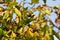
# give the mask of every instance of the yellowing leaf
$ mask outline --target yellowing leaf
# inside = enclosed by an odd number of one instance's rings
[[[43,14],[41,13],[39,13],[38,17],[40,21],[43,17]]]
[[[19,18],[17,16],[15,21],[17,22],[15,23],[19,23]]]
[[[32,22],[32,26],[36,25],[35,24],[33,20]]]
[[[47,30],[45,35],[46,39],[50,40],[49,34]]]
[[[51,39],[54,40],[53,35],[53,25],[50,25],[49,28],[49,34]]]
[[[7,10],[6,10],[4,15],[3,18],[3,19],[7,19],[9,15],[9,11]]]
[[[12,30],[11,38],[17,37],[16,36],[16,35]]]
[[[51,8],[58,9],[58,6],[51,6],[53,7]]]
[[[34,32],[34,36],[38,36],[40,35],[36,32]]]
[[[15,2],[9,2],[11,3],[7,6],[11,7],[19,3]]]
[[[6,2],[11,2],[11,0],[3,0]]]
[[[7,34],[4,36],[9,37]]]
[[[23,34],[23,28],[20,28],[18,31],[18,33]]]
[[[0,11],[3,11],[3,9],[4,8],[0,7]]]
[[[45,13],[49,15],[50,15],[50,11],[49,10],[45,10]]]
[[[5,35],[6,37],[10,37],[9,36],[8,34],[12,31],[10,30],[6,32]]]
[[[35,23],[36,22],[32,21],[31,28],[35,29],[36,27]]]
[[[29,31],[33,31],[33,29],[31,28],[29,28]]]
[[[11,17],[7,18],[7,21],[11,20],[10,19],[10,18]]]
[[[36,9],[40,11],[44,8],[40,6],[39,5]]]
[[[49,28],[50,35],[54,34],[53,33],[52,31],[53,29],[52,25],[50,25]]]
[[[32,37],[35,35],[30,31],[29,30],[29,35]]]
[[[31,3],[38,4],[39,2],[39,0],[30,0],[33,2]]]
[[[0,28],[0,36],[4,35],[4,31]]]
[[[41,24],[42,29],[46,24],[46,22],[44,22],[42,23]]]
[[[14,6],[14,10],[17,15],[21,18],[21,12],[15,7]]]

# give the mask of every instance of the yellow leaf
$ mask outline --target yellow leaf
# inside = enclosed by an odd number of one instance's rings
[[[7,34],[4,36],[9,37]]]
[[[10,30],[4,34],[6,35],[4,36],[9,37],[9,35],[8,34],[12,31]]]
[[[50,40],[49,34],[47,30],[45,36],[45,37]]]
[[[40,12],[38,16],[39,18],[39,20],[41,20],[43,16],[42,12],[41,14]]]
[[[41,24],[42,29],[46,24],[46,22],[44,22],[42,23]]]
[[[33,20],[31,25],[35,27],[35,22]]]
[[[3,18],[3,19],[7,19],[9,16],[9,12],[10,11],[6,10],[4,15]]]
[[[19,23],[19,19],[17,15],[15,22],[16,20],[16,23]]]
[[[3,9],[4,8],[0,7],[0,11],[3,11]]]
[[[7,18],[7,21],[11,20],[10,19],[10,18],[11,17]]]
[[[14,10],[17,15],[21,18],[21,12],[15,7],[14,6]]]
[[[10,37],[12,38],[16,37],[16,35],[12,30],[12,33]]]
[[[49,15],[50,15],[50,11],[49,10],[45,10],[45,13]]]
[[[29,35],[32,37],[35,35],[30,31],[29,30]]]
[[[32,23],[30,27],[34,29],[36,28],[35,22],[33,20]]]
[[[18,33],[22,34],[23,32],[23,28],[20,28],[18,32]]]
[[[33,31],[33,29],[31,28],[29,28],[29,31]]]
[[[36,32],[34,32],[34,36],[38,36],[40,35]]]

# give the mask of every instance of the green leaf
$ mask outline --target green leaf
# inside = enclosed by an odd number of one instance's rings
[[[32,37],[34,38],[30,38],[29,40],[37,40],[37,37]]]
[[[43,37],[45,34],[46,34],[46,26],[42,28]]]
[[[25,19],[21,21],[20,22],[21,25],[24,25],[29,23],[30,21],[31,23],[31,19],[26,19],[28,18]],[[28,22],[28,20],[29,20],[29,21]]]
[[[12,28],[15,33],[17,30],[17,26],[15,26]]]
[[[49,27],[49,35],[51,39],[52,40],[54,40],[53,35],[53,28],[51,24]]]
[[[2,28],[6,26],[7,24],[7,20],[4,20],[2,24]]]
[[[0,21],[3,17],[4,16],[0,16]]]
[[[7,20],[5,20],[1,23],[0,24],[0,28],[2,28],[6,26],[7,24]]]
[[[46,26],[47,22],[45,22],[41,25],[43,25],[42,28],[43,26],[42,31],[42,35],[45,36],[46,32]]]
[[[52,25],[49,26],[49,32],[51,36],[53,34],[52,29],[53,31]]]
[[[33,2],[31,3],[38,4],[39,2],[39,0],[30,0]]]
[[[27,23],[31,22],[31,20],[29,19],[25,19],[24,22]],[[29,21],[28,22],[28,20],[29,20]]]
[[[11,2],[11,0],[5,0],[5,2]]]
[[[11,7],[19,3],[16,2],[12,2],[7,6]]]
[[[4,35],[4,31],[0,28],[0,36]]]
[[[49,35],[51,39],[51,40],[55,40],[54,39],[53,35]]]
[[[9,11],[7,11],[9,10],[5,11],[5,13],[3,17],[3,19],[7,19],[9,15]]]
[[[43,14],[41,13],[40,12],[38,16],[39,20],[43,19]]]

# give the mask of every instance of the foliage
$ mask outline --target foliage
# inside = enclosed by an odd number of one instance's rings
[[[36,8],[32,7],[31,10],[27,8],[24,8],[22,5],[24,5],[24,3],[23,4],[21,3],[21,4],[19,4],[16,2],[16,0],[6,0],[5,2],[4,0],[1,0],[0,3],[4,4],[4,6],[7,6],[7,8],[5,9],[3,7],[0,7],[0,40],[54,40],[54,38],[53,35],[55,35],[59,39],[60,36],[59,36],[60,35],[53,30],[54,24],[52,24],[50,20],[45,19],[45,17],[46,15],[49,15],[54,11],[52,11],[51,7],[48,6],[47,7],[46,0],[43,0],[45,4],[42,4],[42,6],[39,6]],[[39,3],[39,0],[31,0],[32,4],[38,4]],[[37,18],[36,15],[34,14],[34,11],[38,10],[39,11],[39,14]],[[52,7],[53,9],[59,9],[60,7],[56,7],[56,6]],[[16,16],[14,16],[15,17],[15,19],[13,18],[14,13],[16,14]],[[51,23],[49,25],[47,24],[49,22]],[[58,15],[59,15],[59,12],[58,12]],[[31,11],[31,10],[33,10]],[[25,0],[24,0],[25,1]],[[13,2],[12,2],[13,1]],[[22,1],[23,2],[23,1]],[[60,16],[59,16],[60,17]],[[57,20],[58,21],[58,20]]]

